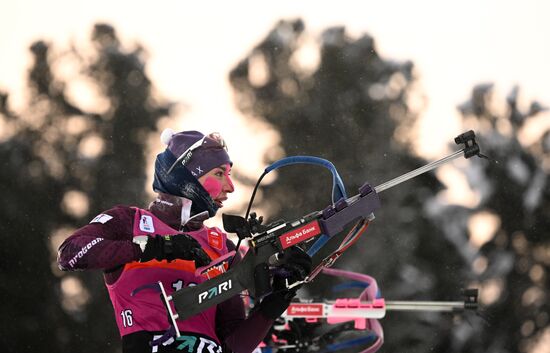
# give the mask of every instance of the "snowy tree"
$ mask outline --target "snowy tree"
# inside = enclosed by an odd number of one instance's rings
[[[285,156],[300,155],[318,156],[332,161],[338,169],[351,197],[366,180],[374,186],[428,163],[412,153],[414,138],[413,130],[419,113],[413,102],[418,102],[423,94],[417,89],[413,63],[397,62],[380,57],[373,38],[368,33],[354,39],[341,27],[327,28],[318,39],[307,33],[302,20],[282,21],[278,23],[231,72],[230,80],[235,91],[236,105],[251,119],[262,119],[279,132],[280,143],[266,154],[266,164]],[[450,300],[460,298],[460,290],[465,284],[467,264],[454,245],[434,227],[424,206],[442,187],[433,174],[426,174],[381,194],[382,207],[376,214],[376,219],[361,240],[339,260],[336,267],[370,274],[378,279],[383,294],[389,299],[415,299]],[[293,166],[279,170],[276,181],[262,188],[259,198],[270,211],[269,218],[290,220],[314,210],[322,209],[331,202],[331,181],[329,173],[317,167]],[[387,333],[383,352],[401,351],[406,346],[408,352],[425,352],[436,347],[452,328],[452,316],[407,314],[396,313],[383,320]],[[333,297],[330,278],[319,278],[307,288],[309,296]],[[308,65],[318,57],[317,66]]]
[[[103,23],[94,27],[91,41],[92,49],[85,47],[61,50],[43,41],[34,42],[30,48],[33,60],[28,79],[30,96],[27,108],[16,112],[10,107],[9,94],[4,92],[0,97],[0,123],[3,127],[0,146],[0,157],[3,167],[0,172],[3,200],[0,215],[0,228],[4,241],[1,247],[2,291],[11,301],[2,305],[2,328],[1,349],[5,352],[49,351],[54,352],[117,352],[120,345],[111,306],[99,272],[76,274],[60,273],[55,262],[57,247],[72,230],[84,224],[103,209],[121,203],[141,205],[146,201],[146,163],[148,135],[156,130],[157,120],[169,114],[170,105],[156,100],[152,85],[145,72],[145,51],[141,48],[126,49],[118,40],[114,28]],[[92,102],[86,101],[85,97],[96,97]]]
[[[541,103],[534,101],[529,103],[521,97],[519,87],[514,87],[504,101],[498,96],[493,84],[481,84],[473,88],[470,99],[459,107],[463,117],[464,125],[477,131],[479,143],[490,161],[475,160],[463,171],[471,186],[477,193],[479,200],[474,208],[452,206],[438,211],[437,218],[445,234],[473,250],[471,282],[481,288],[481,302],[486,322],[478,320],[460,325],[454,332],[452,344],[456,351],[467,352],[542,352],[550,335],[548,327],[549,316],[548,295],[549,282],[548,271],[550,263],[549,220],[550,201],[549,174],[550,130],[547,110]],[[487,230],[482,234],[471,225],[476,222]]]

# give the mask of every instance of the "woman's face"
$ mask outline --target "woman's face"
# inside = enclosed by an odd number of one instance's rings
[[[234,187],[230,177],[231,166],[228,164],[224,164],[226,165],[221,165],[211,170],[205,174],[198,178],[198,180],[205,189],[210,195],[219,208],[223,207],[223,202],[228,199],[228,194],[234,192]]]

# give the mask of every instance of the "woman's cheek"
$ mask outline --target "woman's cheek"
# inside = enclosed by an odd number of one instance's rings
[[[203,184],[203,186],[210,196],[214,199],[221,193],[222,189],[222,184],[218,179],[208,176],[205,180]]]

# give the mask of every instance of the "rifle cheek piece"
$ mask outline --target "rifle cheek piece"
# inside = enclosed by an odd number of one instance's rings
[[[222,214],[222,218],[223,224],[225,231],[229,233],[236,233],[239,239],[243,239],[251,237],[250,229],[248,223],[245,218],[239,216],[226,214]]]

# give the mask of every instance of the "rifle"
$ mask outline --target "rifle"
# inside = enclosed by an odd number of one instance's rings
[[[375,187],[366,182],[359,189],[359,193],[347,199],[341,179],[331,162],[315,157],[290,157],[277,162],[267,168],[259,179],[253,192],[245,217],[222,214],[224,229],[229,233],[235,233],[240,240],[248,239],[250,248],[239,263],[232,267],[228,258],[232,253],[217,260],[205,267],[197,269],[196,275],[206,275],[208,280],[195,286],[182,288],[168,295],[160,281],[159,284],[163,300],[177,337],[181,335],[176,323],[177,319],[184,320],[247,290],[252,298],[258,300],[271,292],[269,263],[273,264],[274,256],[290,247],[317,240],[308,251],[309,256],[315,254],[332,237],[342,232],[344,228],[356,221],[356,224],[337,250],[323,260],[303,281],[287,284],[288,289],[311,281],[324,267],[330,267],[343,252],[365,231],[367,226],[374,218],[374,211],[380,207],[379,193],[403,182],[434,169],[461,156],[468,158],[475,156],[487,158],[480,153],[480,149],[475,140],[475,133],[471,130],[456,137],[454,142],[463,148],[441,159],[409,172]],[[279,167],[298,163],[319,164],[329,168],[333,175],[333,203],[322,210],[309,213],[292,221],[279,220],[267,225],[262,225],[262,218],[256,218],[256,214],[249,214],[254,196],[263,177],[271,171]],[[228,267],[226,271],[212,278],[208,274],[213,269],[220,270]],[[171,309],[173,302],[175,310]]]
[[[262,346],[255,351],[264,353],[281,352],[289,353],[304,352],[319,352],[322,348],[326,352],[333,352],[354,347],[357,351],[362,347],[360,353],[374,353],[381,347],[384,341],[384,335],[382,326],[378,320],[384,317],[388,311],[442,312],[453,313],[461,313],[467,311],[478,311],[478,290],[474,288],[463,290],[463,301],[387,301],[381,296],[377,282],[373,277],[363,274],[338,269],[324,268],[321,273],[328,275],[353,280],[354,287],[358,285],[363,289],[360,295],[354,298],[339,298],[335,300],[316,300],[298,299],[293,301],[274,326],[271,333]],[[350,331],[364,334],[360,337],[336,341],[338,336]],[[320,330],[324,323],[334,326],[328,330]]]

